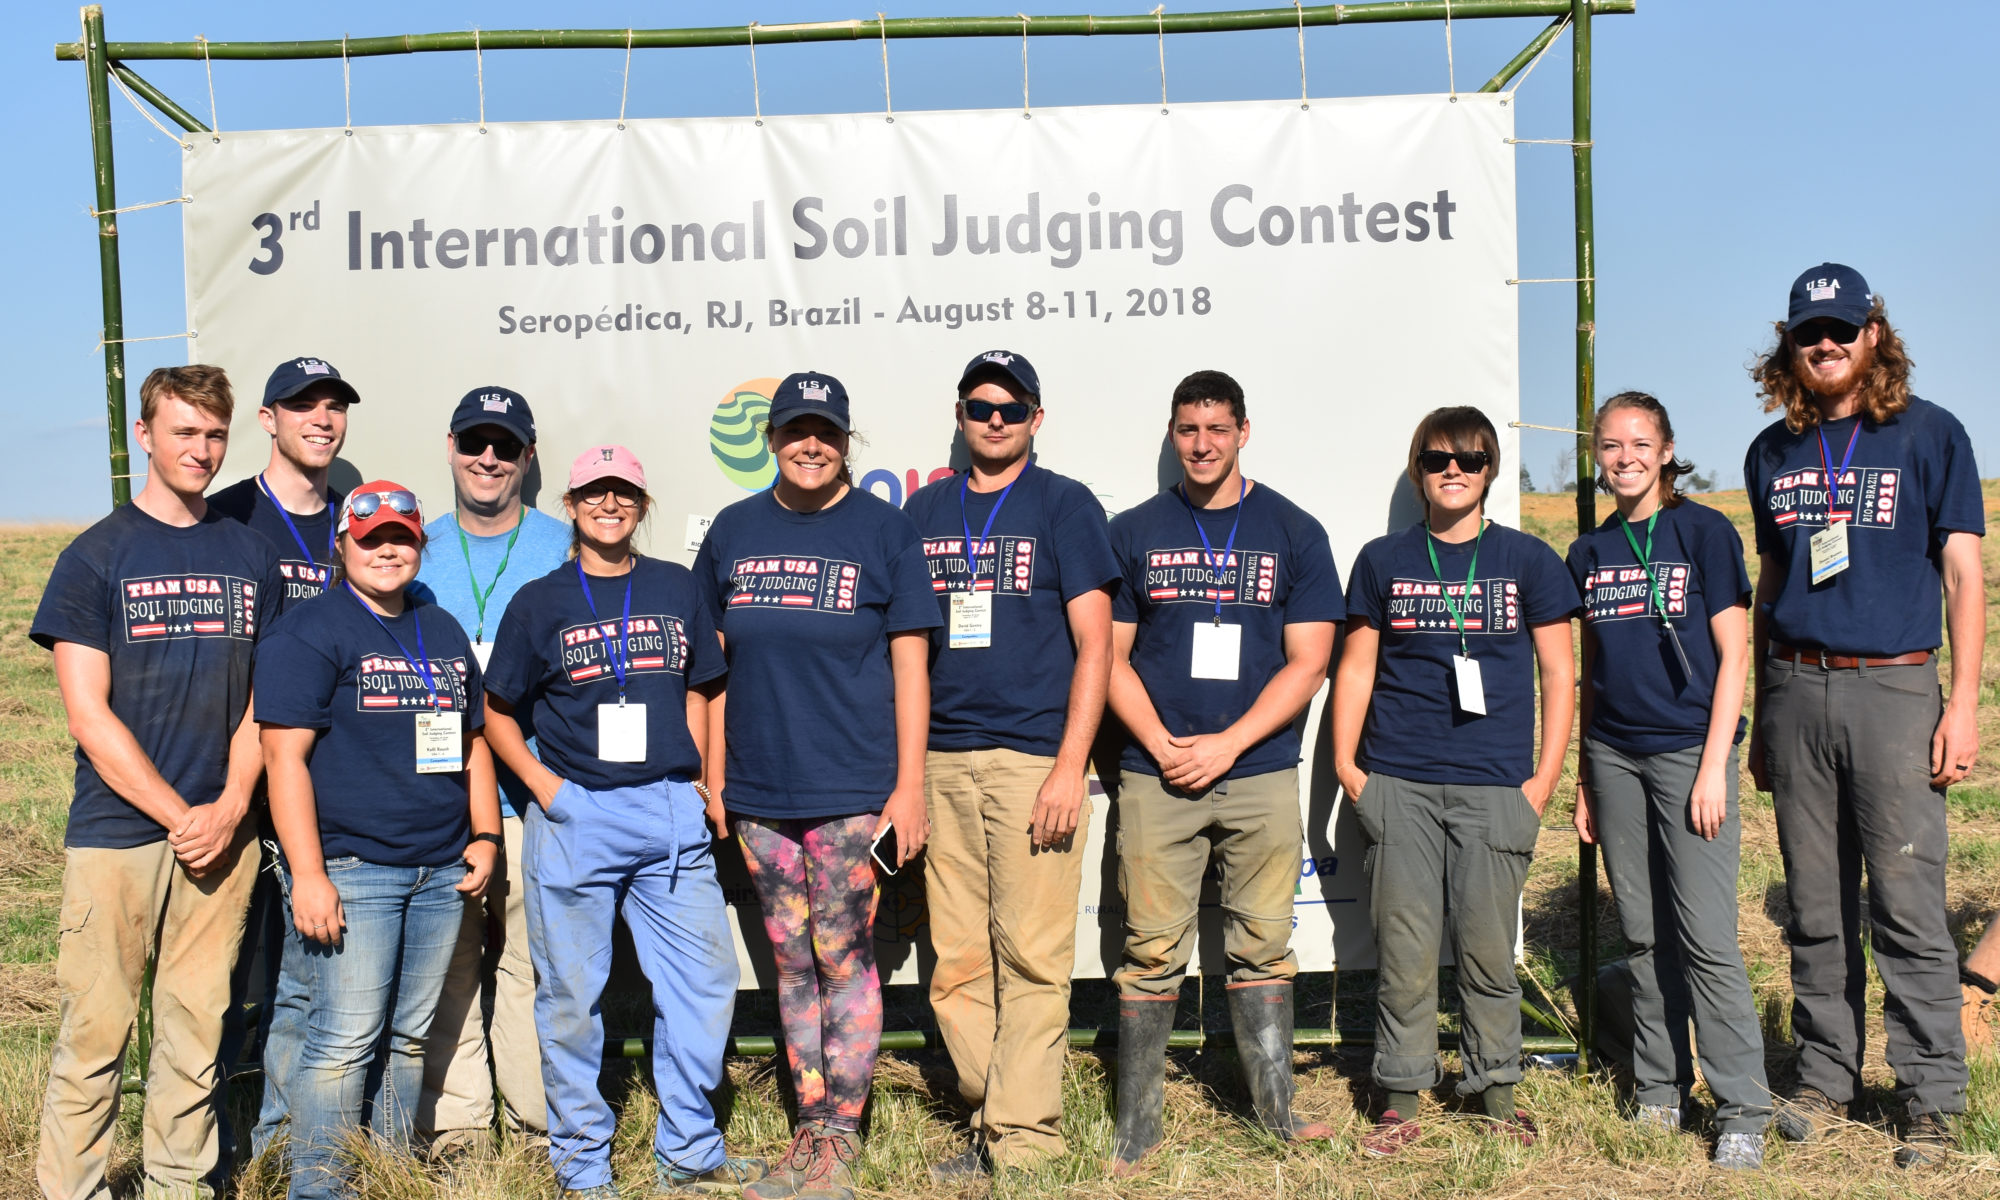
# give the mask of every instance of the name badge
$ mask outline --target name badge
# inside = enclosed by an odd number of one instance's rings
[[[991,644],[993,607],[993,594],[989,592],[951,592],[949,598],[948,644],[949,649],[989,648]]]
[[[1848,568],[1850,561],[1848,539],[1848,523],[1843,521],[1829,524],[1826,528],[1812,535],[1809,541],[1810,555],[1810,584],[1817,585]]]
[[[416,772],[421,774],[456,773],[463,769],[460,713],[456,712],[421,711],[415,714]]]
[[[492,644],[481,642],[475,642],[472,646],[473,654],[483,675],[487,671],[492,653]]]
[[[1210,621],[1198,621],[1193,624],[1191,670],[1191,678],[1233,681],[1238,680],[1242,626],[1233,624],[1218,625]]]
[[[647,756],[646,704],[603,704],[598,706],[598,758],[610,762],[644,762]]]
[[[1467,656],[1453,655],[1453,664],[1458,706],[1461,712],[1471,715],[1485,716],[1487,711],[1484,699],[1482,677],[1479,662]]]

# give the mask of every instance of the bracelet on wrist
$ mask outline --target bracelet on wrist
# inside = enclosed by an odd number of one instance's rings
[[[693,781],[691,785],[705,802],[713,802],[713,796],[710,790],[703,782],[697,781]]]
[[[475,843],[482,842],[490,843],[504,850],[504,840],[500,834],[489,832],[474,833],[470,840]]]

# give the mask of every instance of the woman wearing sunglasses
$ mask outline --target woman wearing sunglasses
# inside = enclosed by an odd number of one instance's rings
[[[1717,1101],[1715,1165],[1752,1170],[1762,1165],[1762,1134],[1771,1114],[1760,1024],[1738,944],[1737,901],[1739,842],[1737,743],[1742,739],[1750,590],[1741,538],[1724,515],[1684,498],[1674,485],[1692,466],[1674,456],[1674,434],[1665,408],[1650,394],[1628,391],[1608,399],[1596,415],[1593,433],[1600,483],[1615,499],[1617,511],[1571,546],[1567,564],[1584,598],[1582,741],[1575,823],[1582,840],[1603,845],[1633,975],[1635,1118],[1640,1124],[1677,1131],[1694,1080],[1686,1026],[1693,1017],[1703,1076]]]
[[[339,1148],[361,1116],[365,1078],[381,1071],[371,1128],[392,1146],[407,1144],[422,1078],[424,1047],[459,927],[465,896],[481,897],[493,874],[501,838],[494,767],[484,740],[481,674],[465,633],[449,612],[408,598],[425,540],[416,496],[395,483],[378,480],[349,493],[338,520],[336,580],[326,592],[295,607],[258,649],[255,692],[273,821],[283,852],[280,877],[292,920],[285,970],[302,981],[308,1001],[304,1029],[280,1026],[272,1034],[301,1037],[286,1095],[291,1117],[291,1198],[350,1196]]]
[[[643,466],[626,447],[602,445],[583,452],[572,465],[563,504],[572,521],[573,554],[562,566],[520,588],[500,623],[488,676],[490,736],[497,754],[534,794],[525,833],[529,942],[537,974],[536,1012],[548,1109],[551,1162],[566,1196],[617,1197],[609,1159],[615,1116],[598,1089],[604,1034],[599,1003],[610,972],[613,923],[622,914],[654,996],[653,1077],[661,1107],[654,1137],[655,1185],[662,1191],[706,1191],[762,1177],[762,1161],[728,1157],[707,1095],[719,1086],[739,974],[700,787],[711,703],[725,668],[712,621],[687,568],[638,555],[632,540],[651,509]],[[531,717],[541,756],[529,748],[522,726]]]
[[[1489,1128],[1528,1145],[1535,1140],[1534,1122],[1514,1105],[1514,1086],[1521,1077],[1520,985],[1513,967],[1518,908],[1544,810],[1562,769],[1574,706],[1570,620],[1578,608],[1577,590],[1554,552],[1539,539],[1487,520],[1484,501],[1500,468],[1498,438],[1490,421],[1474,407],[1436,409],[1421,421],[1412,439],[1407,473],[1424,501],[1425,522],[1367,543],[1358,556],[1348,592],[1349,625],[1334,692],[1333,757],[1340,782],[1372,844],[1367,856],[1379,964],[1374,1079],[1389,1097],[1362,1149],[1375,1157],[1395,1154],[1419,1138],[1418,1094],[1438,1084],[1437,989],[1440,943],[1449,926],[1460,998],[1463,1077],[1455,1089],[1494,1122]],[[1534,727],[1537,679],[1543,704],[1539,759]]]
[[[710,784],[739,836],[776,959],[785,1048],[799,1111],[794,1140],[772,1176],[744,1188],[749,1197],[851,1200],[851,1171],[881,1035],[881,998],[873,951],[873,925],[878,889],[870,845],[893,829],[879,853],[892,869],[908,863],[929,836],[923,788],[929,715],[928,631],[942,624],[916,527],[901,511],[848,481],[849,410],[844,386],[822,373],[787,376],[772,399],[768,436],[780,473],[773,488],[723,509],[708,532],[694,569],[719,624],[730,669],[727,702],[711,712]]]

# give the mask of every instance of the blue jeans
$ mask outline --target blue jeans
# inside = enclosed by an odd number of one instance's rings
[[[291,1113],[284,1092],[295,1074],[308,1022],[308,996],[303,976],[306,949],[291,917],[289,876],[283,873],[276,841],[266,843],[279,885],[278,940],[281,950],[266,950],[279,961],[275,982],[267,992],[264,1041],[262,1049],[263,1087],[257,1121],[252,1133],[252,1156],[263,1156]]]
[[[340,897],[346,929],[337,948],[293,936],[299,950],[296,974],[308,996],[303,1040],[284,1086],[291,1117],[291,1200],[315,1200],[352,1195],[340,1168],[341,1142],[359,1125],[366,1079],[379,1054],[387,1054],[371,1127],[391,1145],[407,1144],[422,1079],[424,1040],[432,1020],[462,918],[464,898],[454,889],[466,874],[462,862],[436,867],[400,867],[367,863],[352,857],[329,860],[325,868]]]
[[[560,1186],[578,1190],[609,1183],[613,1115],[598,1089],[604,1038],[601,998],[610,970],[613,922],[622,914],[653,992],[653,1076],[661,1109],[653,1143],[657,1161],[683,1174],[707,1171],[720,1165],[726,1154],[709,1095],[719,1086],[740,971],[700,798],[689,783],[672,779],[645,786],[593,792],[565,782],[547,814],[531,804],[525,826],[526,912],[537,981],[535,1008],[547,1099],[551,1158]]]

